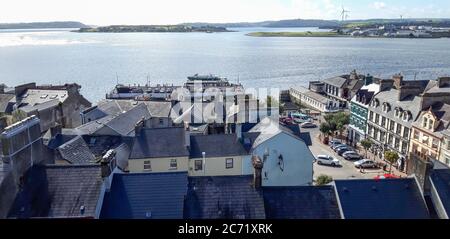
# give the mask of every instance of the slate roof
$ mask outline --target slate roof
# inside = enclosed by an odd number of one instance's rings
[[[143,129],[140,134],[141,135],[135,137],[131,151],[130,159],[154,158],[173,157],[177,157],[190,156],[186,146],[185,141],[185,132],[184,128],[180,127],[172,127],[170,128],[161,128]]]
[[[298,87],[293,87],[292,89],[301,93],[301,94],[306,96],[319,102],[323,104],[327,104],[330,100],[325,96],[321,94],[314,92],[304,87],[300,86]]]
[[[152,117],[169,117],[172,108],[172,104],[171,102],[163,101],[145,101],[144,104],[148,106],[147,107]]]
[[[236,134],[214,134],[210,135],[191,135],[190,138],[191,139],[190,146],[190,158],[202,158],[202,152],[206,152],[206,158],[213,157],[242,156],[248,154],[244,147],[237,138]]]
[[[109,115],[100,119],[93,121],[87,123],[76,128],[79,133],[85,135],[98,133],[101,129],[108,128],[115,132],[119,135],[124,136],[134,136],[134,131],[136,123],[142,119],[149,119],[150,115],[147,108],[145,104],[139,104],[139,105],[125,112],[118,115]]]
[[[13,94],[0,94],[0,112],[7,113],[11,112],[12,110],[13,103],[11,102],[10,101],[15,98],[15,95]]]
[[[95,163],[95,157],[90,150],[88,146],[81,136],[78,136],[73,139],[62,145],[57,149],[62,159],[63,159],[67,161],[72,164],[88,164]]]
[[[266,117],[259,123],[248,132],[253,133],[258,132],[260,133],[258,137],[252,141],[252,148],[255,148],[262,143],[281,133],[285,133],[303,142],[304,142],[301,137],[300,129],[297,125],[295,129],[294,127],[287,127],[280,125],[278,120],[270,117]],[[307,141],[308,139],[308,135],[303,135]]]
[[[144,104],[141,104],[124,113],[119,115],[108,122],[107,121],[106,126],[112,129],[120,134],[120,135],[125,136],[134,136],[134,131],[136,123],[143,118],[145,119],[149,119],[150,115],[147,108]]]
[[[117,115],[125,112],[130,110],[135,107],[136,107],[137,103],[136,101],[132,100],[116,100],[106,99],[101,101],[97,103],[97,108],[102,111],[108,115]]]
[[[50,130],[46,133],[44,138],[48,138],[48,142],[47,147],[51,149],[56,149],[60,146],[71,140],[77,136],[76,134],[66,133],[67,130],[66,129],[62,129],[62,134],[59,134],[52,138],[50,134]]]
[[[328,83],[326,84],[332,85],[336,87],[341,88],[344,86],[347,81],[348,80],[342,77],[338,76],[339,77],[334,77],[323,80],[323,82]]]
[[[34,165],[26,174],[22,190],[19,191],[11,208],[8,217],[28,218],[33,217],[94,217],[97,204],[100,194],[102,184],[101,171],[100,166],[92,165],[46,165],[48,166]],[[83,205],[85,209],[83,214],[80,209]]]
[[[183,219],[183,207],[188,185],[187,172],[175,172],[173,173],[150,173],[128,174],[114,174],[110,191],[105,194],[102,208],[100,218],[105,219]]]
[[[50,100],[45,102],[33,105],[27,105],[23,107],[20,107],[20,111],[21,110],[25,112],[28,113],[36,111],[41,111],[52,108],[58,107],[60,103],[60,101],[56,99],[52,100]]]
[[[333,186],[307,186],[303,187],[263,187],[263,193],[264,197],[266,218],[269,219],[340,219],[340,213],[338,204]]]
[[[414,178],[407,178],[403,179],[364,180],[336,180],[334,183],[345,219],[429,219],[429,214],[426,205],[418,186]]]
[[[445,210],[447,215],[450,215],[450,169],[436,169],[438,170],[433,170],[433,172],[431,175],[431,179]]]
[[[252,185],[253,176],[224,176],[222,177],[189,177],[188,193],[185,202],[184,218],[189,219],[265,219],[264,202],[262,192],[255,189]]]
[[[369,106],[369,109],[398,123],[408,127],[411,127],[412,122],[417,118],[420,113],[421,109],[421,103],[420,105],[421,98],[418,96],[410,96],[398,102],[398,96],[399,92],[395,88],[391,88],[391,89],[387,91],[383,91],[376,94],[374,98],[379,100],[380,104],[378,107]],[[407,122],[403,121],[402,119],[395,116],[395,108],[397,107],[402,108],[403,111],[407,111],[411,112],[412,118]],[[389,103],[391,107],[390,111],[386,113],[383,110],[383,103],[385,102]]]

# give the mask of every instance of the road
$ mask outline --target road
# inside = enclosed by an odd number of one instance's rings
[[[320,142],[318,137],[320,133],[318,127],[313,129],[302,129],[302,132],[309,132],[312,140],[312,146],[309,147],[314,156],[321,155],[329,155],[338,159],[343,167],[334,167],[322,165],[314,164],[313,168],[314,172],[314,179],[323,174],[333,177],[333,179],[373,179],[375,176],[384,174],[382,169],[365,169],[363,174],[360,170],[355,168],[352,161],[347,161],[342,157],[337,155],[329,146],[324,144]]]

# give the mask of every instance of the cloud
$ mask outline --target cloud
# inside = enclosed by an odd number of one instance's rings
[[[386,4],[383,2],[374,2],[373,4],[372,2],[372,7],[378,10],[384,9],[386,8]]]

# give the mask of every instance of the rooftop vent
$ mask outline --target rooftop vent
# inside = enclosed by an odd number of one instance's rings
[[[145,218],[149,219],[152,218],[152,213],[153,212],[149,211],[145,213]]]
[[[377,187],[376,186],[372,186],[371,190],[372,188],[372,191],[377,191]]]
[[[349,192],[348,188],[346,187],[344,187],[343,190],[345,192]]]

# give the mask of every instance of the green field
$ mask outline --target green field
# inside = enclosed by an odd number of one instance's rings
[[[250,33],[246,34],[249,36],[258,37],[336,37],[345,36],[336,32],[252,32],[254,33]]]

